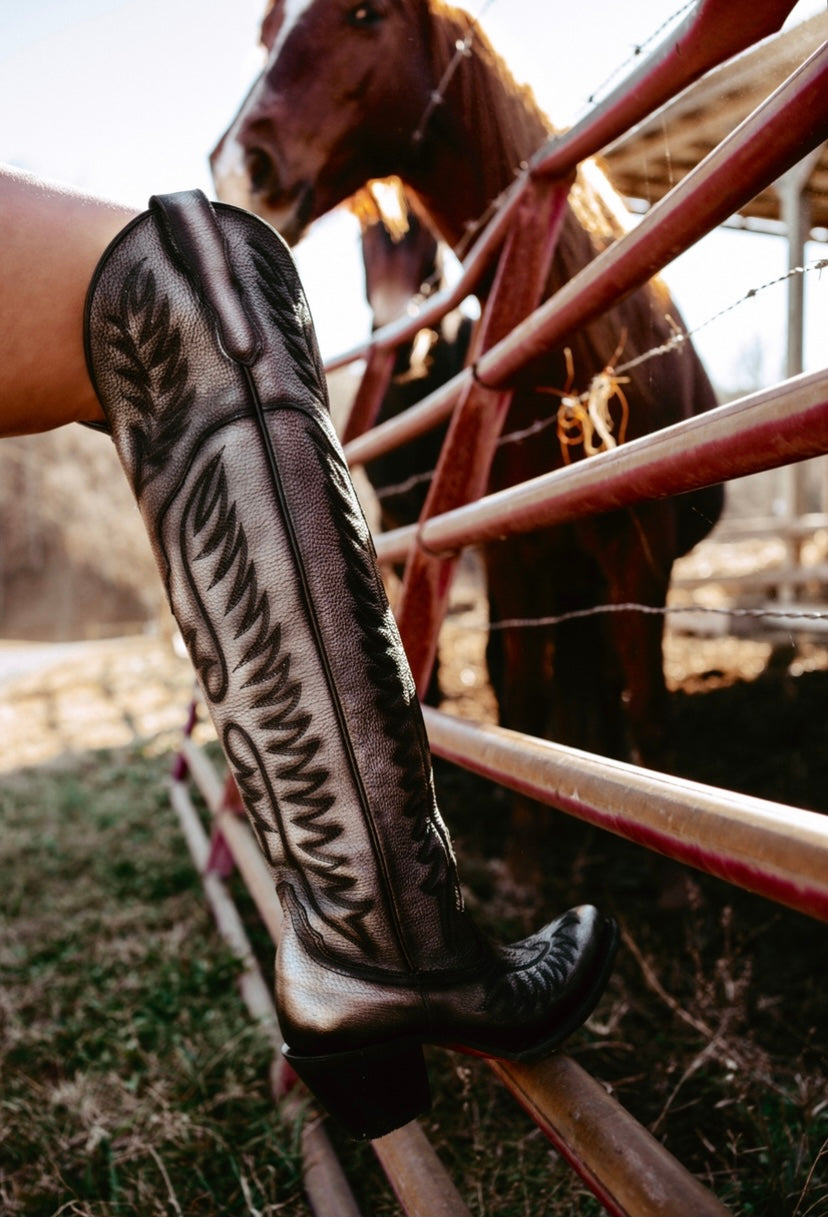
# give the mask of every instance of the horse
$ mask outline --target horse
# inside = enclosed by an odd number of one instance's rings
[[[399,183],[388,183],[378,199],[376,182],[360,193],[350,205],[359,220],[366,296],[375,331],[405,315],[445,285],[441,244],[412,208]],[[379,424],[404,412],[464,369],[474,329],[472,319],[457,307],[445,315],[437,326],[425,327],[395,349],[389,381],[374,420]],[[437,465],[446,428],[441,425],[399,448],[367,461],[364,469],[377,497],[382,529],[387,530],[415,523],[422,511],[430,478]]]
[[[210,158],[218,194],[263,216],[294,244],[315,219],[346,200],[372,179],[397,175],[433,231],[456,251],[462,251],[525,163],[556,131],[527,87],[519,84],[469,13],[438,0],[273,0],[260,27],[268,62]],[[670,768],[669,699],[662,667],[663,615],[673,562],[709,533],[722,511],[723,488],[714,487],[485,545],[484,562],[494,624],[569,616],[563,623],[490,630],[489,663],[503,674],[496,690],[501,724],[526,733],[662,769]],[[653,280],[544,356],[514,394],[503,433],[530,433],[530,440],[499,445],[489,476],[490,492],[513,485],[589,455],[588,434],[553,425],[538,429],[603,371],[668,343],[681,319],[662,283]],[[609,404],[608,424],[617,438],[636,438],[716,406],[716,396],[696,353],[687,342],[630,369],[626,382]],[[594,162],[581,167],[571,190],[546,285],[547,298],[624,232],[623,204]],[[589,613],[597,605],[642,604],[658,611]],[[482,305],[493,275],[487,274],[478,291]]]
[[[370,184],[348,204],[359,220],[366,299],[371,311],[373,331],[396,321],[445,285],[442,248],[433,233],[412,208],[399,181]],[[381,423],[404,412],[463,369],[470,347],[474,321],[458,307],[446,314],[436,326],[422,327],[411,340],[399,344],[387,364],[382,351],[378,363],[386,385],[372,422]],[[377,497],[381,529],[388,530],[412,524],[420,517],[446,432],[445,424],[417,437],[405,446],[366,461],[364,469]],[[435,666],[423,699],[428,705],[440,704],[439,661]],[[360,386],[375,394],[374,378],[368,373]],[[357,394],[352,413],[361,415]],[[401,580],[404,572],[398,567],[396,573]],[[352,434],[346,424],[345,435]]]

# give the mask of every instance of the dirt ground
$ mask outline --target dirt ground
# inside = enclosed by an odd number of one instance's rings
[[[0,685],[0,773],[49,761],[63,754],[127,745],[137,738],[155,742],[159,750],[174,748],[185,720],[194,685],[190,662],[175,650],[169,638],[137,636],[127,638],[77,644],[71,647],[43,646],[33,649],[23,644],[0,644],[0,672],[18,670]],[[20,672],[22,653],[29,652],[31,670]]]

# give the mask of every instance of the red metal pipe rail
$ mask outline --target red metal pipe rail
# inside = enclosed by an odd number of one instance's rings
[[[278,947],[282,923],[282,912],[271,873],[245,819],[226,807],[225,787],[208,756],[188,736],[184,736],[177,770],[182,776],[171,783],[171,798],[182,824],[196,866],[203,878],[206,894],[221,927],[230,901],[224,894],[225,909],[216,909],[216,894],[223,884],[209,863],[220,840],[241,875],[274,944]],[[405,1214],[432,1214],[436,1217],[471,1217],[470,1211],[421,1128],[415,1121],[375,1142],[374,1149]],[[302,1141],[304,1185],[316,1217],[348,1217],[359,1212],[322,1121],[317,1119],[306,1124]],[[252,1013],[269,1028],[275,1028],[276,1042],[281,1045],[273,998],[264,984],[242,930],[234,930],[231,942],[255,980],[254,1001],[243,987],[243,994]],[[189,797],[184,774],[189,776],[202,794],[212,819],[212,849],[208,849],[206,835]],[[284,1062],[280,1055],[273,1073],[277,1097],[295,1108],[301,1105],[302,1086],[287,1090],[276,1074]],[[237,919],[233,905],[230,916]]]
[[[485,351],[509,333],[541,301],[566,208],[569,185],[556,182],[533,185],[521,199],[521,209],[509,233],[493,286],[475,338],[477,349]],[[514,397],[510,388],[493,392],[473,378],[463,389],[441,448],[437,468],[429,486],[421,518],[438,515],[480,497],[486,488],[499,436]],[[400,633],[420,696],[426,692],[436,654],[440,627],[447,608],[455,560],[452,555],[438,557],[417,545],[408,554],[403,586],[395,611]]]
[[[568,1056],[556,1054],[539,1064],[531,1066],[495,1060],[489,1062],[491,1068],[564,1158],[584,1180],[607,1212],[617,1217],[677,1217],[684,1212],[700,1217],[727,1217],[730,1211],[692,1176],[643,1127],[635,1122],[613,1096]]]
[[[818,50],[734,131],[643,217],[639,225],[601,254],[525,321],[510,338],[479,358],[478,378],[497,389],[537,357],[636,289],[828,138],[828,43]]]
[[[530,362],[650,278],[828,137],[828,44],[817,52],[666,196],[650,210],[636,228],[607,249],[506,337],[479,358],[477,365],[478,378],[495,389],[503,386]],[[460,392],[473,378],[468,368],[408,413],[404,420],[393,420],[348,445],[345,455],[352,464],[362,463],[437,425],[448,416]]]
[[[592,112],[564,134],[547,140],[503,199],[499,208],[464,260],[462,275],[452,287],[434,295],[413,318],[401,319],[378,330],[369,340],[326,362],[329,373],[364,356],[370,348],[391,349],[413,337],[420,328],[435,324],[470,293],[510,227],[521,197],[532,176],[568,177],[580,162],[594,155],[708,71],[779,29],[794,6],[794,0],[772,0],[760,5],[751,0],[703,0],[679,28],[644,61],[636,73],[628,77]]]
[[[426,724],[432,750],[438,755],[534,799],[552,805],[581,820],[815,918],[828,920],[828,816],[661,774],[498,727],[473,724],[425,707]]]
[[[551,141],[530,160],[529,171],[534,176],[561,176],[629,130],[703,75],[762,39],[779,31],[795,4],[795,0],[767,0],[759,5],[751,0],[701,0],[678,28],[667,36],[645,60],[637,71],[625,77],[613,91],[583,119],[558,139]]]
[[[432,552],[448,551],[619,508],[647,499],[663,497],[828,453],[828,369],[800,376],[600,454],[491,495],[440,516],[375,537],[378,559],[383,562],[402,560],[417,539]]]
[[[557,196],[578,165],[708,70],[782,26],[793,0],[702,0],[671,37],[583,121],[539,150],[471,249],[458,284],[431,300],[417,316],[384,328],[373,339],[327,365],[330,371],[374,349],[387,352],[463,300],[502,246],[498,280],[510,307],[488,313],[489,337],[476,364],[477,382],[467,370],[402,418],[348,442],[345,456],[357,465],[447,420],[459,398],[485,406],[476,422],[481,452],[490,452],[497,438],[504,399],[517,372],[650,278],[828,136],[828,47],[823,47],[645,217],[637,228],[606,250],[551,299],[525,317],[533,301],[523,301],[520,323],[507,335],[503,324],[516,300],[509,291],[514,249],[521,249],[517,219],[533,198]],[[433,752],[583,820],[809,915],[828,919],[828,821],[819,815],[645,771],[496,727],[481,727],[426,709],[426,720]],[[486,481],[435,490],[429,501],[434,514],[419,526],[377,538],[377,554],[385,560],[404,558],[418,539],[432,554],[685,490],[828,451],[828,376],[824,373],[795,381],[509,490],[481,499]],[[532,1069],[492,1061],[492,1067],[611,1213],[679,1217],[699,1213],[722,1216],[726,1210],[576,1064],[560,1054]],[[466,1212],[464,1204],[418,1129],[409,1127],[375,1145],[406,1212]],[[278,941],[280,917],[275,893],[245,826],[217,804],[213,782],[215,828],[248,882],[274,940]],[[429,558],[420,562],[435,631],[439,624],[440,579],[431,579]],[[190,772],[198,778],[200,762],[190,741],[184,752]],[[486,403],[483,383],[502,400]],[[453,443],[462,447],[462,427],[457,427]]]
[[[614,1217],[727,1217],[729,1211],[577,1063],[561,1053],[533,1067],[490,1059],[491,1068]],[[185,736],[177,769],[182,776],[171,784],[173,801],[180,815],[185,812],[184,828],[196,862],[210,896],[221,881],[209,869],[206,837],[187,794],[185,775],[189,775],[201,792],[213,819],[213,842],[221,836],[241,875],[277,948],[283,916],[270,872],[245,820],[225,809],[222,783],[209,758],[191,739]],[[373,1142],[373,1147],[405,1214],[435,1217],[468,1217],[469,1210],[417,1121]],[[302,1149],[306,1189],[317,1217],[353,1213],[351,1193],[321,1122],[312,1122]],[[263,1003],[259,1000],[255,1011],[260,1018]]]
[[[273,1096],[296,1110],[298,1095],[284,1096],[281,1080],[281,1036],[271,990],[265,982],[254,956],[240,917],[220,875],[210,865],[211,845],[189,793],[185,776],[189,766],[183,762],[177,766],[179,773],[170,782],[170,796],[196,868],[201,876],[206,896],[219,930],[241,965],[239,984],[242,996],[248,1009],[272,1044],[275,1055],[270,1077]],[[313,1212],[320,1216],[334,1212],[340,1217],[359,1217],[359,1209],[321,1121],[310,1121],[302,1130],[302,1156],[305,1187]],[[215,772],[201,766],[201,777],[207,777],[207,788],[201,788],[209,804],[211,800],[218,806],[221,800],[222,784]]]

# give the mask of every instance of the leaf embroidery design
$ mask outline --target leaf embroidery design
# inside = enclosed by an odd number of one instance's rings
[[[129,269],[122,286],[117,310],[106,317],[115,332],[110,342],[116,355],[113,371],[121,379],[123,396],[140,414],[141,422],[129,425],[129,441],[135,493],[139,494],[150,480],[166,463],[170,453],[185,431],[195,391],[189,380],[189,368],[178,327],[171,322],[169,302],[157,289],[155,272],[144,266],[143,258]]]
[[[548,939],[538,935],[504,950],[501,957],[505,964],[500,976],[495,976],[487,987],[485,1009],[497,1018],[528,1017],[541,1012],[566,984],[578,955],[578,945],[572,929],[578,924],[577,913],[571,912],[563,916],[554,936]]]
[[[258,284],[274,325],[284,342],[291,359],[293,369],[303,385],[317,401],[327,401],[326,383],[310,316],[302,289],[297,277],[294,283],[286,283],[284,279],[285,269],[276,263],[268,249],[252,238],[250,244],[254,266],[258,276]]]
[[[351,487],[350,476],[341,461],[316,429],[309,430],[320,464],[320,483],[324,486],[329,509],[339,526],[338,532],[348,588],[352,598],[366,678],[374,692],[387,753],[395,768],[395,787],[405,795],[399,812],[408,826],[421,869],[418,879],[419,889],[437,902],[444,941],[453,948],[462,900],[452,845],[436,804],[427,739],[419,705],[413,685],[407,692],[400,678],[398,640],[385,626],[390,612],[371,550],[364,540],[365,524]]]
[[[200,650],[195,632],[187,640],[204,686],[223,693],[242,694],[251,710],[260,712],[255,737],[233,720],[224,725],[223,743],[265,855],[272,867],[289,866],[304,887],[303,899],[330,928],[366,950],[372,946],[363,922],[375,903],[354,893],[357,882],[347,851],[335,846],[345,829],[334,813],[336,799],[329,770],[317,760],[322,740],[312,732],[313,714],[303,703],[301,682],[291,676],[291,658],[282,645],[282,628],[272,615],[269,593],[261,586],[235,502],[231,502],[220,452],[204,466],[189,496],[182,524],[182,550],[186,567],[211,558],[210,590],[222,588],[224,619],[233,614],[232,630],[215,629],[201,597],[199,607],[213,644],[210,651]],[[230,674],[218,637],[232,637],[243,651]],[[321,907],[320,894],[335,910],[335,915]],[[270,843],[275,835],[279,841],[279,857]]]

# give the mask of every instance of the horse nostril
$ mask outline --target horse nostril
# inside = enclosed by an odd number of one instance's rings
[[[263,149],[255,147],[245,150],[245,165],[252,190],[256,192],[263,192],[273,176],[273,161]]]

